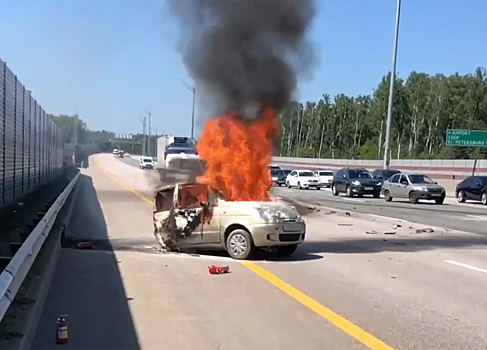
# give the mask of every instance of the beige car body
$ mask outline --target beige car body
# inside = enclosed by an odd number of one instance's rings
[[[195,200],[188,204],[182,204],[182,197],[185,191],[198,186],[206,189],[205,185],[186,184],[178,184],[169,186],[163,186],[156,189],[154,197],[154,209],[153,218],[156,237],[161,246],[168,246],[168,241],[180,249],[208,249],[227,250],[227,239],[234,230],[243,230],[250,233],[254,247],[260,248],[290,246],[297,246],[305,240],[306,224],[294,207],[281,202],[252,202],[226,201],[220,198],[213,191]],[[174,236],[173,229],[167,227],[166,223],[172,212],[174,218],[175,226],[182,231],[185,227],[192,226],[185,233]],[[209,220],[199,220],[206,215]],[[193,217],[188,220],[188,215]]]

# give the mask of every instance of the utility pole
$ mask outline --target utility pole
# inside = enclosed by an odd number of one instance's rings
[[[194,134],[195,114],[195,104],[196,90],[195,86],[193,86],[186,82],[182,80],[179,80],[179,81],[182,86],[193,94],[192,109],[191,129],[191,139],[195,140],[194,139]]]
[[[390,77],[390,83],[388,103],[388,107],[386,127],[384,160],[383,168],[388,170],[390,162],[390,138],[392,118],[392,112],[394,96],[394,86],[396,75],[396,66],[397,52],[399,29],[401,4],[401,0],[397,0],[396,26],[395,28],[394,45],[393,54],[392,71]]]
[[[77,112],[77,106],[75,101],[74,105],[74,109],[73,126],[73,144],[76,145],[77,145],[78,141],[77,128],[78,123],[77,121],[78,117]]]
[[[148,155],[151,155],[151,114],[152,113],[148,112]]]
[[[140,119],[143,125],[143,131],[142,136],[143,134],[142,151],[142,155],[145,155],[146,153],[146,116],[141,116]]]

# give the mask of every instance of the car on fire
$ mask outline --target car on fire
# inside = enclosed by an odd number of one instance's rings
[[[176,250],[226,250],[232,259],[245,260],[252,256],[255,250],[260,248],[275,250],[278,256],[287,257],[292,255],[300,244],[304,241],[306,233],[306,224],[295,208],[285,203],[272,201],[266,202],[248,201],[226,201],[220,193],[209,189],[208,185],[197,183],[182,183],[174,185],[157,186],[154,195],[154,210],[153,214],[154,234],[159,244],[163,249]]]

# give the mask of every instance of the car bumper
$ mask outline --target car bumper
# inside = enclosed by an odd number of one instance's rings
[[[301,186],[304,188],[320,188],[324,186],[320,183],[303,183]]]
[[[418,199],[434,200],[439,199],[443,199],[446,197],[446,193],[444,192],[440,193],[436,193],[427,191],[414,191],[415,194]]]
[[[145,165],[140,167],[143,169],[153,169],[153,166],[151,165]]]
[[[266,247],[287,245],[294,244],[300,244],[304,241],[306,234],[306,224],[303,222],[301,222],[300,229],[288,232],[284,231],[284,225],[280,224],[256,225],[248,227],[251,232],[255,247]]]
[[[285,179],[281,179],[279,180],[275,180],[273,181],[273,185],[279,185],[277,186],[284,185],[285,185],[286,182]]]
[[[369,194],[368,195],[376,194],[381,192],[381,187],[379,186],[352,186],[352,192],[355,194],[365,195]]]

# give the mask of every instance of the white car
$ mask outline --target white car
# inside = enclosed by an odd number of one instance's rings
[[[312,171],[308,170],[293,170],[286,178],[286,186],[289,188],[293,187],[297,187],[300,189],[304,189],[315,188],[319,190],[322,186],[319,177],[315,175]]]
[[[142,169],[154,169],[155,163],[152,157],[145,156],[141,156],[139,162],[139,168]]]
[[[333,175],[333,171],[329,170],[316,170],[312,172],[319,177],[320,182],[323,187],[331,187],[332,182],[334,174]]]

